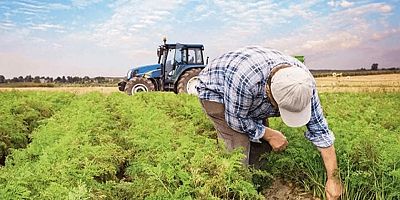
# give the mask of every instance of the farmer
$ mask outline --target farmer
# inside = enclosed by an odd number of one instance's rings
[[[271,150],[278,151],[284,150],[288,144],[286,137],[279,131],[268,127],[267,118],[280,116],[285,124],[291,127],[298,127],[306,125],[308,130],[304,136],[317,147],[321,154],[327,172],[326,192],[328,199],[337,199],[341,193],[341,185],[337,175],[337,163],[334,145],[334,135],[329,129],[323,114],[316,88],[315,81],[306,66],[296,59],[273,49],[258,47],[246,47],[235,51],[226,53],[210,62],[199,76],[199,81],[197,88],[202,106],[218,132],[218,138],[223,140],[227,149],[232,150],[240,147],[244,150],[245,158],[242,162],[259,167],[263,162],[259,159],[262,154]]]

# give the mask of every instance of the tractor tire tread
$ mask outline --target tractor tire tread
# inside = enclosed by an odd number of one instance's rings
[[[178,82],[177,89],[177,93],[187,93],[185,87],[190,78],[191,78],[197,75],[201,72],[202,69],[200,68],[193,68],[195,69],[190,69],[185,72],[181,76]]]
[[[126,85],[125,90],[128,95],[133,95],[132,92],[133,87],[137,84],[142,84],[146,86],[148,91],[155,91],[155,86],[153,82],[149,79],[141,77],[134,77],[129,81],[128,81]]]

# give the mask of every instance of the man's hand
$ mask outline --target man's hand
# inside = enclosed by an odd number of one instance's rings
[[[338,172],[336,155],[334,145],[331,146],[326,148],[318,148],[321,153],[321,155],[323,159],[326,170],[327,176],[327,180],[325,188],[327,199],[328,200],[335,200],[339,199],[339,198],[342,193],[342,186],[340,181]]]
[[[273,151],[282,151],[287,147],[288,143],[288,142],[285,136],[280,132],[267,127],[264,134],[263,139],[269,142],[273,149]]]
[[[335,178],[328,178],[325,188],[327,200],[337,200],[340,196],[342,192],[342,187],[340,182],[341,181]]]

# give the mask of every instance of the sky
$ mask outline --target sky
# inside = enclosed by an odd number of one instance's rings
[[[379,1],[369,0],[349,0],[325,1],[313,0],[303,1],[269,0],[262,1],[182,0],[72,0],[68,1],[54,0],[0,0],[0,74],[10,78],[21,75],[44,76],[124,76],[130,67],[157,63],[156,51],[165,35],[169,43],[188,43],[205,44],[205,55],[214,58],[224,53],[249,45],[257,45],[274,48],[291,55],[305,55],[306,65],[311,69],[350,69],[369,68],[374,63],[378,63],[380,67],[400,67],[400,0]]]

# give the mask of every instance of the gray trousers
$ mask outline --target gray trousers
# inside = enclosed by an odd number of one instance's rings
[[[260,168],[265,161],[265,159],[261,159],[260,156],[265,153],[269,152],[273,149],[266,140],[260,139],[262,143],[257,143],[249,141],[249,139],[247,135],[236,131],[229,127],[225,120],[225,109],[223,104],[211,101],[201,100],[201,104],[204,110],[208,116],[213,122],[214,126],[218,133],[218,138],[223,140],[228,151],[231,151],[237,148],[242,147],[245,155],[243,162],[244,164],[253,166],[256,168]],[[268,126],[268,121],[267,118],[264,125]]]

